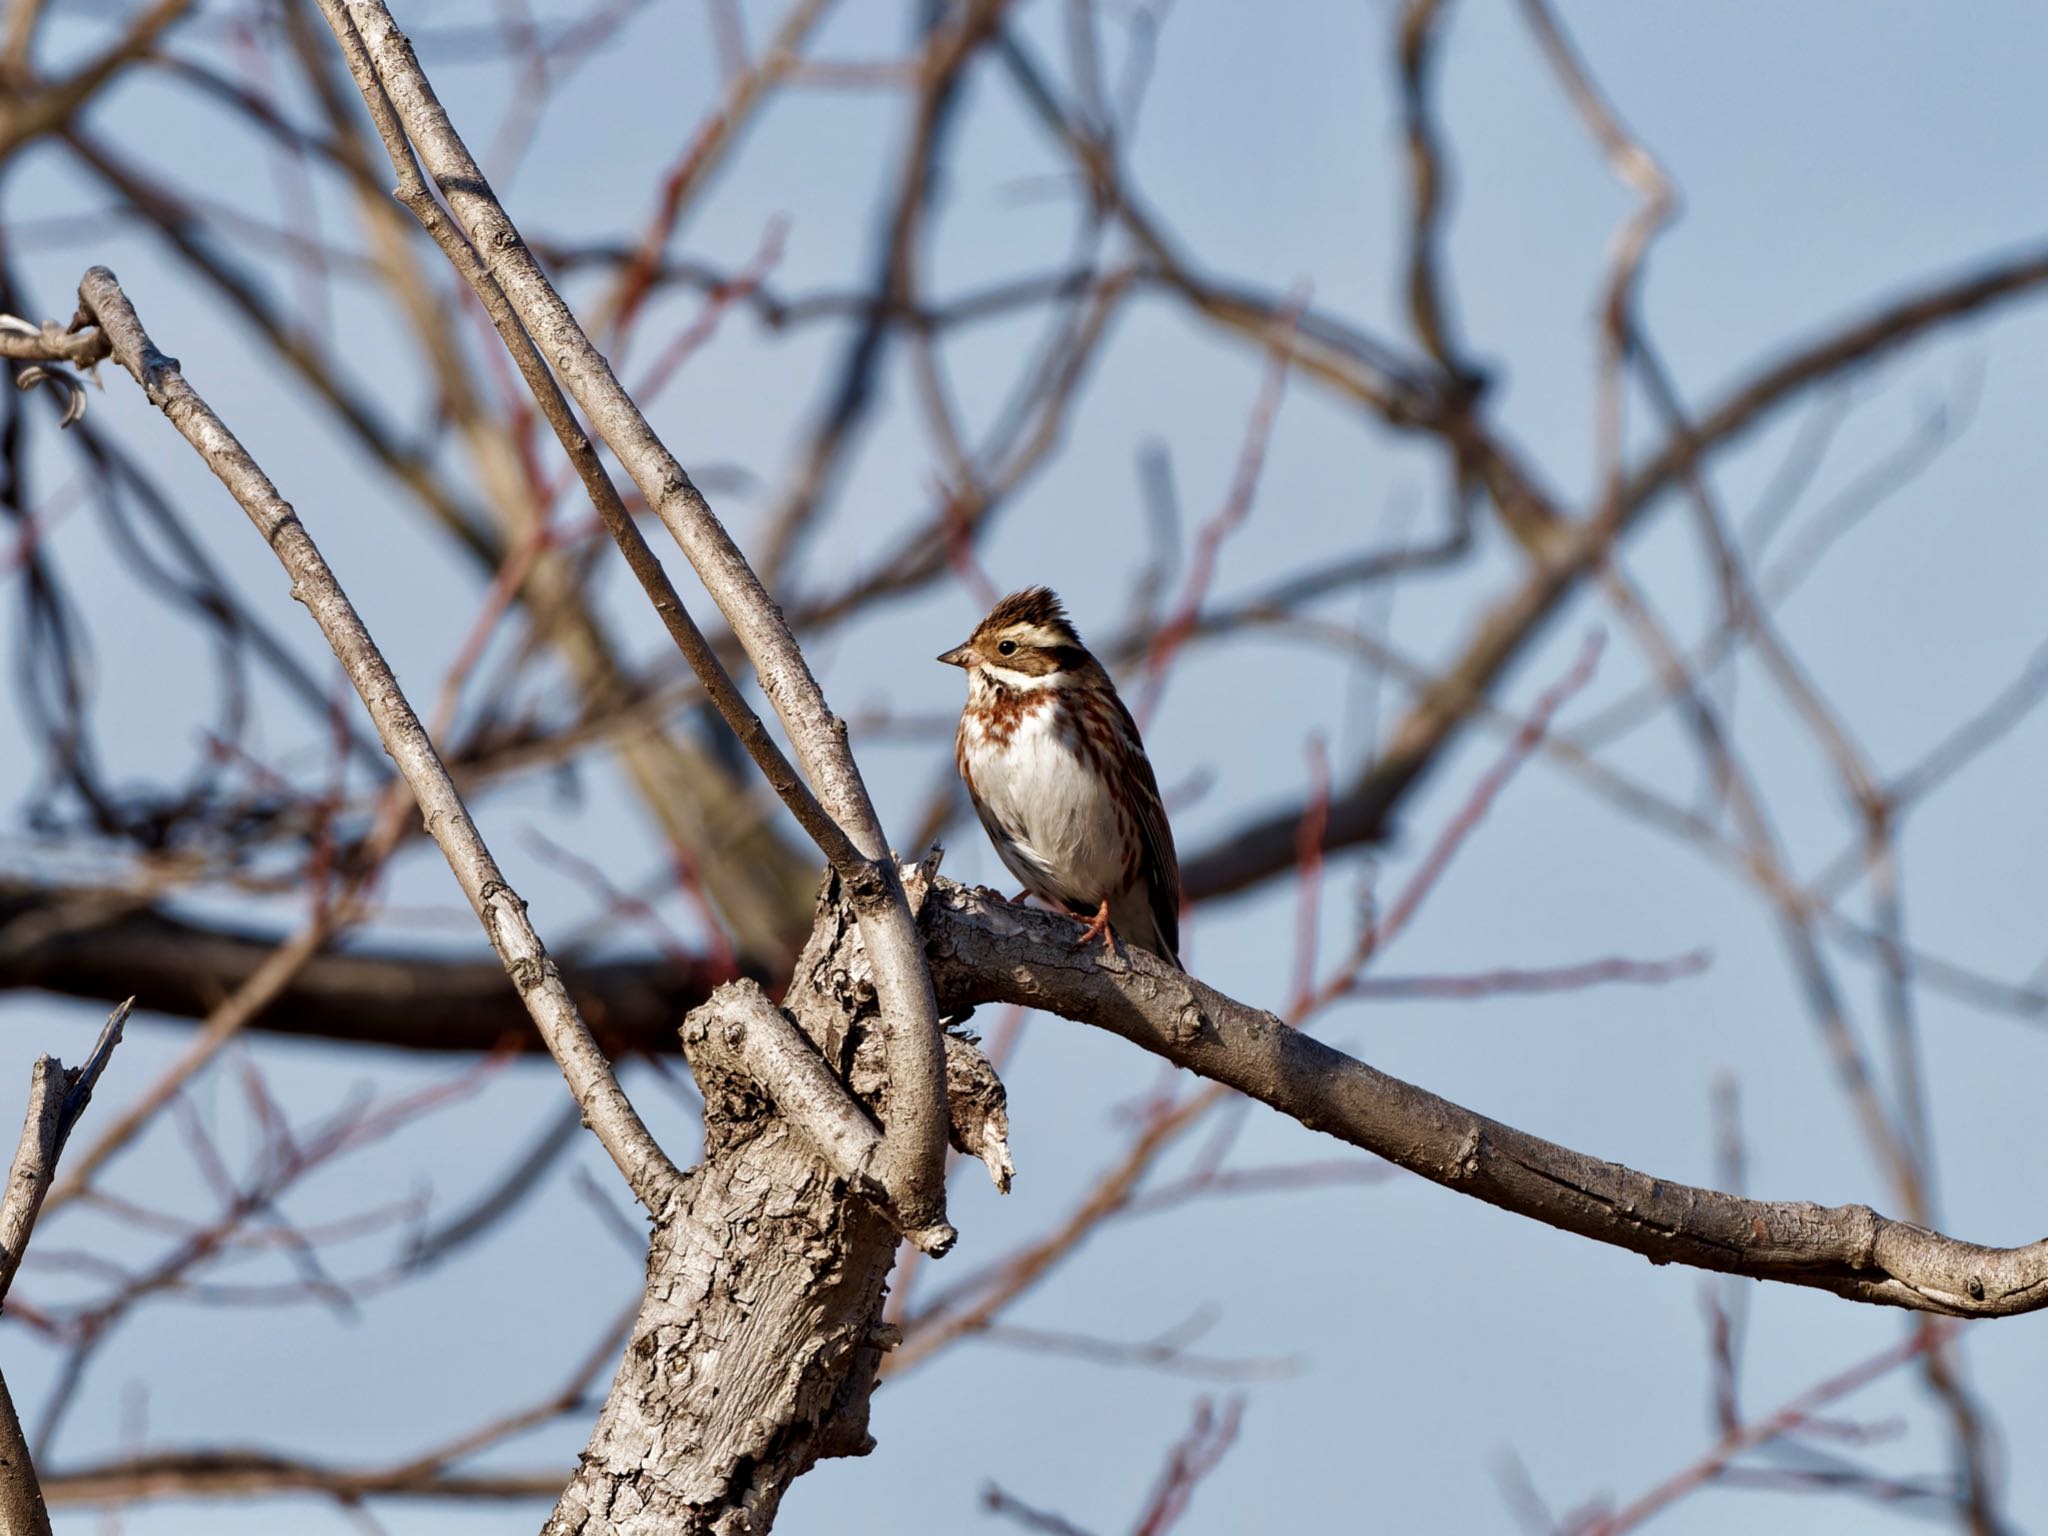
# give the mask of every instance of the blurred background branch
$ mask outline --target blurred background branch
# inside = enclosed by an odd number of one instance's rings
[[[1149,0],[834,5],[830,0],[508,0],[401,16],[505,214],[756,570],[842,718],[881,829],[909,856],[942,837],[955,878],[995,878],[949,761],[956,699],[928,658],[996,588],[1053,583],[1137,701],[1180,835],[1195,973],[1453,1101],[1638,1166],[2031,1243],[2024,1106],[2048,1009],[2038,891],[2037,353],[2048,262],[2032,203],[2031,13],[1976,28],[1824,4],[1809,15],[1691,17],[1682,29],[1546,5],[1223,8]],[[6,1314],[10,1367],[59,1501],[92,1503],[139,1532],[223,1529],[258,1497],[333,1523],[437,1531],[559,1492],[645,1254],[574,1135],[518,997],[476,937],[325,650],[131,393],[81,376],[0,399],[0,600],[18,731],[1,734],[0,995],[26,1054],[133,993],[132,1070],[74,1147]],[[951,1528],[978,1497],[1025,1529],[1242,1529],[1252,1515],[1317,1527],[1371,1491],[1390,1522],[1478,1529],[1500,1517],[1468,1445],[1530,1529],[1596,1530],[1693,1517],[1769,1530],[1927,1516],[1978,1533],[2041,1525],[2048,1481],[2001,1448],[2043,1363],[2032,1325],[1897,1332],[1884,1312],[1716,1288],[1702,1365],[1695,1281],[1526,1234],[1129,1051],[998,1001],[974,1025],[1011,1088],[1024,1181],[1004,1207],[961,1180],[961,1255],[897,1267],[878,1473],[831,1461],[803,1479],[858,1529]],[[703,1114],[674,1032],[725,981],[783,989],[812,925],[824,856],[724,723],[775,717],[732,624],[707,622],[694,656],[620,578],[615,541],[661,609],[649,496],[588,414],[544,385],[566,354],[429,248],[475,187],[391,199],[388,146],[310,0],[13,2],[0,20],[0,312],[66,320],[78,271],[108,261],[308,514],[551,943],[565,992],[661,1142],[687,1161]],[[1723,1180],[1708,1085],[1741,1080],[1745,1178]],[[1006,1414],[970,1453],[897,1461],[956,1428],[964,1392]],[[1243,1382],[1251,1411],[1215,1405],[1166,1459],[1196,1372]],[[390,1372],[446,1350],[450,1400],[391,1403]],[[1825,1419],[1844,1362],[1895,1436]],[[87,337],[0,333],[15,377]],[[1538,1487],[1651,1489],[1551,1514]],[[1592,627],[1615,630],[1596,675],[1560,692]],[[498,1310],[448,1329],[484,1271]],[[220,1370],[194,1379],[177,1352],[202,1333]],[[1166,1324],[1210,1317],[1199,1356]]]

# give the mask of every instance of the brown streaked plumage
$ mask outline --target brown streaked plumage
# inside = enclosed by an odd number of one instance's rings
[[[1001,859],[1031,895],[1091,921],[1085,937],[1115,935],[1178,966],[1179,875],[1172,835],[1136,725],[1107,674],[1083,644],[1055,593],[1037,586],[1002,598],[964,644],[937,659],[968,671],[969,695],[956,738],[956,761],[973,804]]]

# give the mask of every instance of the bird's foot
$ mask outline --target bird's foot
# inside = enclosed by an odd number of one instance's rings
[[[1115,958],[1118,952],[1116,935],[1110,925],[1109,904],[1105,899],[1074,941],[1074,947],[1079,948],[1098,938],[1102,941],[1106,958]]]

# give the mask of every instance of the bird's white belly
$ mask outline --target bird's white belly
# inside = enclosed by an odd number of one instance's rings
[[[1123,890],[1125,883],[1125,842],[1110,786],[1064,741],[1055,727],[1055,711],[1041,708],[1021,722],[1005,746],[975,753],[974,782],[984,807],[1003,832],[997,848],[1007,866],[1036,896],[1091,906]]]

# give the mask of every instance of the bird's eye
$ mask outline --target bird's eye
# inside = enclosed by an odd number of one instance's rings
[[[999,654],[1006,656],[1014,654],[1017,649],[1016,641],[1004,640],[997,647]]]

